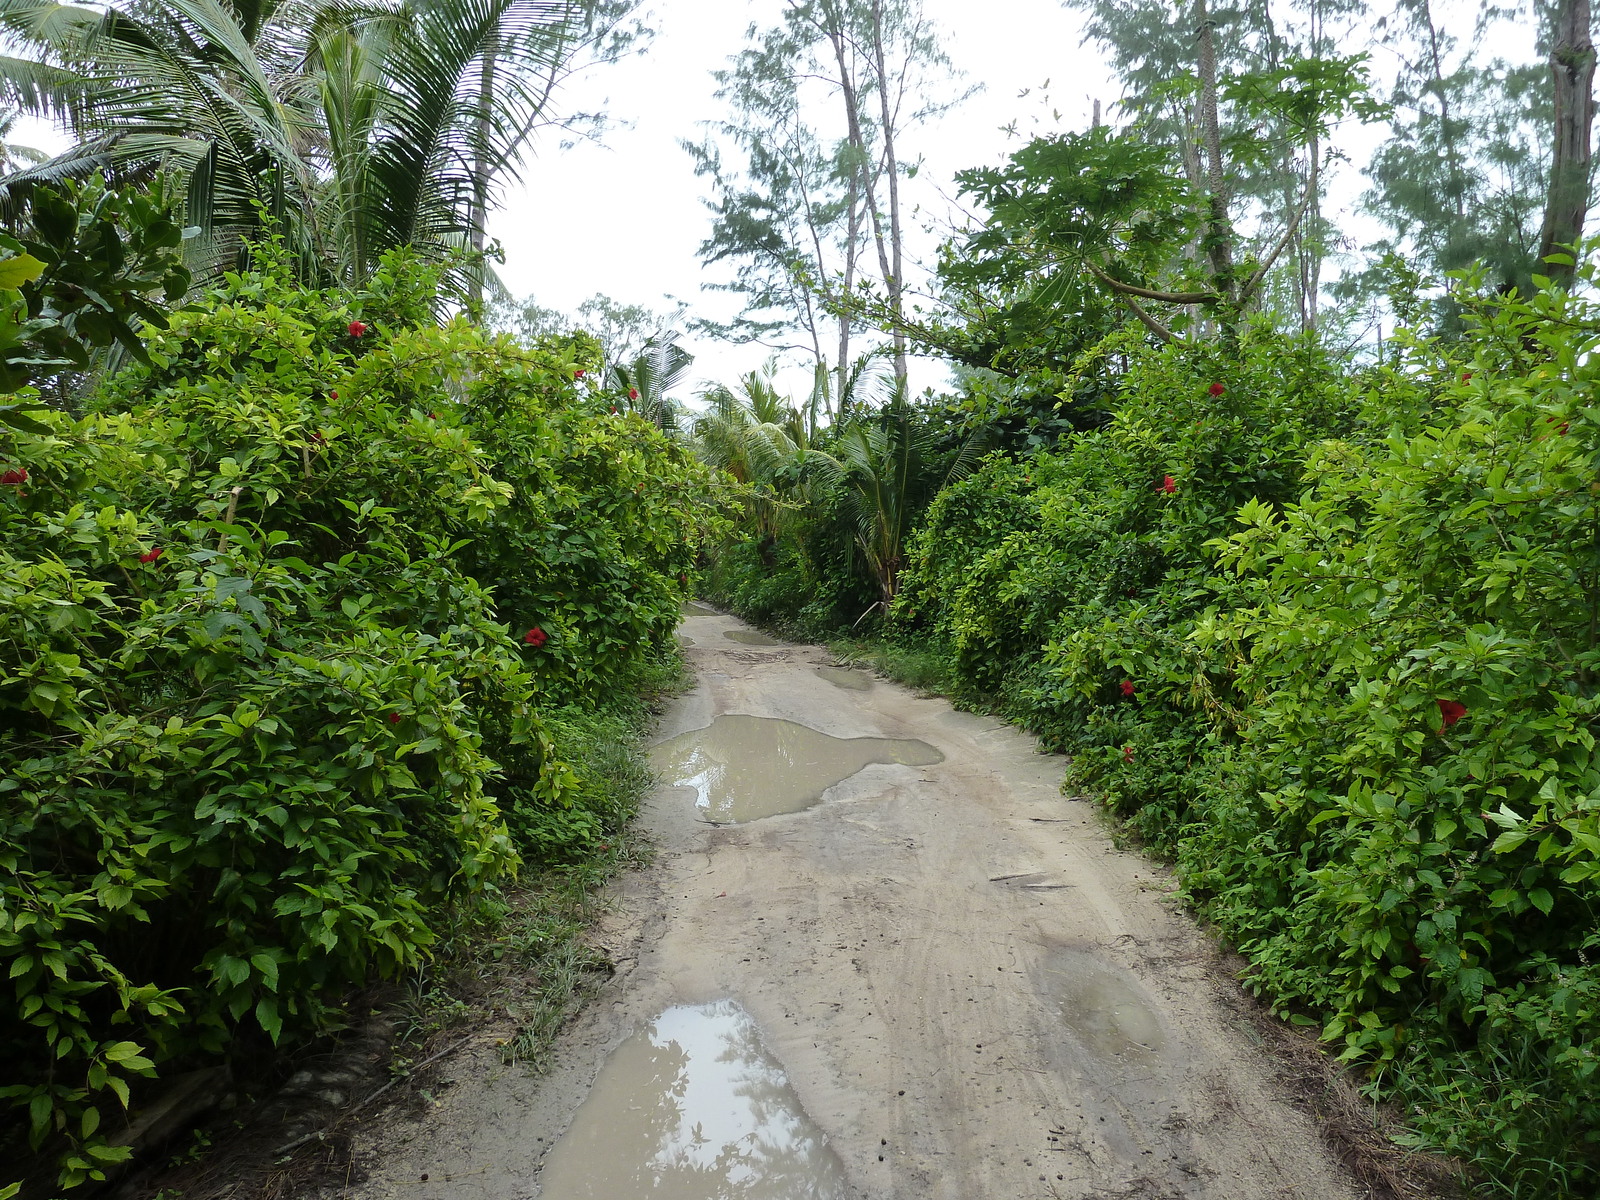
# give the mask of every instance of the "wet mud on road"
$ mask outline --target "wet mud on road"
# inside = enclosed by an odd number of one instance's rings
[[[423,1200],[1177,1200],[1353,1200],[1367,1193],[1350,1179],[1254,1034],[1238,991],[1216,970],[1217,953],[1176,905],[1168,875],[1136,853],[1118,851],[1091,807],[1059,794],[1063,764],[1016,730],[835,666],[823,649],[764,640],[739,622],[696,604],[681,629],[699,682],[664,718],[654,758],[665,779],[640,818],[660,850],[652,866],[621,879],[598,937],[617,974],[559,1041],[551,1071],[535,1080],[483,1047],[464,1061],[426,1119],[389,1125],[358,1156],[369,1180],[339,1196]]]

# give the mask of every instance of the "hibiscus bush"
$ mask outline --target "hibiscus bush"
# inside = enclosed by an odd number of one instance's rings
[[[619,821],[564,758],[565,717],[667,658],[707,505],[704,474],[642,419],[618,415],[591,384],[598,348],[583,336],[531,351],[432,315],[438,277],[398,253],[358,292],[300,286],[267,246],[255,273],[235,277],[146,334],[146,359],[111,377],[80,420],[45,411],[0,439],[0,862],[0,1057],[9,1065],[0,1095],[15,1119],[0,1134],[9,1149],[53,1156],[62,1186],[94,1178],[128,1152],[116,1142],[123,1111],[152,1078],[223,1058],[252,1063],[277,1043],[329,1028],[348,989],[416,965],[450,912],[476,903],[524,862],[565,856]]]
[[[1600,581],[1600,411],[1594,404],[1600,309],[1551,292],[1514,303],[1459,282],[1467,334],[1450,344],[1413,340],[1384,368],[1342,369],[1310,345],[1251,335],[1234,355],[1196,346],[1134,350],[1112,422],[1055,453],[992,461],[936,499],[915,542],[897,617],[941,643],[964,699],[997,707],[1072,756],[1068,785],[1095,793],[1176,864],[1188,893],[1252,963],[1251,981],[1287,1018],[1316,1024],[1381,1094],[1407,1101],[1419,1139],[1473,1159],[1490,1187],[1509,1195],[1588,1194],[1600,1186],[1599,1011],[1600,775],[1594,758]]]
[[[1194,636],[1201,653],[1229,667],[1248,705],[1228,721],[1242,740],[1203,820],[1181,840],[1178,857],[1192,891],[1254,961],[1257,983],[1281,1005],[1315,1011],[1346,1054],[1418,1104],[1417,1123],[1433,1140],[1477,1157],[1507,1194],[1592,1194],[1600,1184],[1600,963],[1600,765],[1594,756],[1600,647],[1600,410],[1595,407],[1600,308],[1552,292],[1512,304],[1461,285],[1470,332],[1460,346],[1417,345],[1371,395],[1367,443],[1327,442],[1311,456],[1305,495],[1279,512],[1258,503],[1240,512],[1241,529],[1215,547],[1241,591]]]
[[[1322,1028],[1332,1049],[1365,1074],[1374,1095],[1404,1102],[1416,1140],[1463,1156],[1488,1192],[1525,1197],[1600,1193],[1600,771],[1595,750],[1600,681],[1600,306],[1550,290],[1517,300],[1460,278],[1452,287],[1464,323],[1447,341],[1398,335],[1381,364],[1341,362],[1313,342],[1247,328],[1236,346],[1148,343],[1139,331],[1113,336],[1077,368],[1116,381],[1107,420],[1049,449],[995,453],[935,497],[911,539],[888,637],[939,655],[958,701],[1002,712],[1070,756],[1067,786],[1096,795],[1174,866],[1189,897],[1250,961],[1249,982],[1287,1019]],[[792,608],[827,595],[820,586],[785,599]]]

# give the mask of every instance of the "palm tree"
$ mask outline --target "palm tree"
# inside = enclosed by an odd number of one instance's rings
[[[34,148],[16,144],[12,138],[20,113],[15,107],[0,109],[0,175],[5,175],[47,161],[50,156],[44,152]]]
[[[968,475],[983,446],[970,434],[956,449],[947,468],[940,473],[935,456],[937,448],[933,431],[898,390],[892,402],[878,414],[850,422],[838,437],[833,456],[858,544],[880,596],[862,617],[878,608],[887,613],[897,594],[904,544],[912,523],[934,494],[947,484]]]
[[[810,487],[819,474],[832,477],[831,458],[807,445],[803,417],[773,382],[770,365],[766,372],[752,371],[741,379],[737,391],[718,384],[701,393],[709,407],[695,419],[692,433],[694,449],[704,461],[723,470],[748,487],[747,510],[756,534],[764,541],[774,540],[783,533],[788,515],[811,497]]]
[[[614,388],[627,394],[629,407],[669,434],[679,431],[680,407],[667,393],[682,382],[695,357],[678,342],[676,332],[668,331],[646,340],[639,353],[630,362],[613,364],[608,371],[609,381]]]
[[[436,258],[480,242],[496,180],[519,161],[556,85],[581,49],[603,39],[634,0],[129,0],[101,9],[41,0],[0,0],[0,25],[24,53],[0,59],[0,89],[19,109],[66,120],[78,142],[62,156],[0,182],[11,195],[39,180],[101,171],[114,178],[138,178],[162,169],[176,171],[188,189],[188,218],[201,232],[207,266],[231,264],[241,242],[271,218],[304,268],[316,276],[351,284],[365,279],[384,250],[405,244]],[[471,292],[474,282],[458,272],[457,287]]]

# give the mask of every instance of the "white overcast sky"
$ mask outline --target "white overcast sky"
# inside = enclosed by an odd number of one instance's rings
[[[697,248],[710,232],[704,180],[697,177],[678,140],[703,138],[705,123],[726,115],[710,75],[742,47],[751,24],[771,25],[781,13],[782,0],[647,0],[657,34],[645,53],[577,76],[560,99],[565,111],[604,111],[614,124],[601,141],[565,146],[548,136],[507,191],[489,230],[506,251],[501,275],[513,294],[568,313],[597,292],[623,303],[669,309],[668,296],[688,301],[698,313],[724,319],[736,309],[734,297],[702,290],[702,284],[727,278],[728,268],[709,273],[698,261]],[[1083,43],[1082,15],[1056,0],[922,0],[942,34],[941,46],[966,81],[982,89],[936,123],[905,133],[903,158],[923,161],[918,177],[904,185],[917,256],[930,259],[938,237],[921,228],[946,227],[953,218],[954,173],[964,167],[998,163],[1031,134],[1088,127],[1093,100],[1100,99],[1111,122],[1120,93],[1098,50]],[[1353,211],[1362,183],[1359,170],[1376,139],[1377,129],[1353,129],[1335,138],[1353,161],[1337,168],[1330,189],[1329,215],[1359,243],[1377,235],[1376,227]],[[696,355],[690,386],[707,379],[730,381],[766,361],[769,350],[698,339],[689,343]],[[1439,7],[1452,31],[1470,29],[1475,0],[1445,0]],[[18,140],[55,150],[66,140],[30,121],[19,126]],[[945,382],[942,366],[927,361],[913,366],[913,390]],[[1503,51],[1515,58],[1531,51],[1532,30],[1512,28]],[[792,392],[804,392],[809,374],[791,370],[782,378]],[[1393,68],[1380,48],[1372,63],[1380,82]],[[836,138],[836,112],[822,111],[817,123]],[[1001,131],[1014,122],[1020,137]]]
[[[568,313],[597,291],[621,302],[666,308],[665,295],[681,298],[708,315],[726,318],[734,309],[734,297],[701,291],[702,282],[727,279],[727,269],[709,274],[698,261],[697,248],[709,233],[710,215],[702,201],[706,181],[697,177],[678,140],[703,138],[703,124],[724,116],[711,74],[741,48],[751,23],[772,24],[782,9],[779,0],[657,0],[652,24],[659,32],[646,54],[583,76],[562,99],[569,109],[606,111],[619,124],[598,144],[558,148],[552,139],[529,164],[520,185],[510,188],[490,231],[507,253],[502,275],[511,291]],[[1032,130],[1058,108],[1064,128],[1085,127],[1095,97],[1109,109],[1118,94],[1097,54],[1082,45],[1081,17],[1054,0],[925,0],[927,10],[944,33],[941,45],[954,64],[984,89],[937,123],[905,134],[905,148],[925,162],[917,178],[907,183],[908,202],[920,205],[915,225],[950,219],[940,192],[951,193],[953,174],[961,168],[1000,161],[1019,144],[999,130],[1008,122]],[[698,340],[692,378],[731,379],[764,363],[770,350]],[[942,382],[943,369],[925,363],[912,381],[916,389]],[[929,258],[936,240],[919,236],[917,252]],[[1048,80],[1049,104],[1042,103],[1040,89]],[[836,120],[833,112],[821,112],[819,122]],[[803,387],[796,373],[785,381]]]
[[[702,290],[702,284],[727,279],[728,267],[706,270],[695,253],[711,227],[702,181],[678,141],[703,137],[703,124],[724,116],[711,74],[742,47],[751,23],[772,24],[781,12],[781,0],[656,0],[651,25],[660,32],[645,54],[582,75],[561,99],[567,110],[605,111],[616,124],[602,141],[562,148],[551,137],[508,192],[490,228],[507,255],[501,275],[512,292],[569,314],[586,298],[600,292],[620,302],[668,309],[667,296],[688,301],[701,314],[726,319],[736,308],[733,296]],[[952,219],[953,175],[962,168],[999,162],[1022,143],[1001,128],[1014,123],[1020,135],[1087,127],[1096,98],[1112,122],[1120,92],[1096,47],[1084,43],[1082,15],[1056,0],[923,0],[943,35],[941,43],[952,64],[982,90],[934,124],[909,131],[903,138],[910,157],[924,160],[919,176],[905,185],[919,227],[947,226]],[[689,339],[696,358],[689,387],[706,378],[728,381],[763,364],[771,352],[765,348]],[[1349,226],[1361,181],[1355,166],[1345,166],[1331,191],[1335,220]],[[946,370],[935,362],[913,365],[913,391],[945,382]],[[792,392],[804,392],[809,375],[793,369],[781,377]],[[937,237],[919,233],[912,250],[930,260]],[[837,136],[835,112],[822,111],[817,122]],[[1356,145],[1352,157],[1364,160],[1367,147]]]

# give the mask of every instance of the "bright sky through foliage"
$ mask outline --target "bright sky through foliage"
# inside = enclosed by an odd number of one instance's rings
[[[712,316],[731,315],[733,299],[701,290],[701,283],[726,277],[704,271],[695,253],[711,224],[701,198],[707,190],[678,141],[704,137],[702,123],[724,115],[710,73],[740,49],[751,22],[771,23],[782,9],[775,0],[664,0],[650,23],[660,32],[646,55],[592,73],[562,99],[567,109],[605,110],[617,124],[600,145],[583,144],[565,150],[548,141],[490,227],[507,252],[502,274],[515,295],[531,294],[543,305],[570,312],[596,291],[623,302],[666,308],[663,295],[679,297]],[[1001,159],[1020,143],[999,128],[1015,120],[1019,136],[1047,128],[1087,126],[1093,97],[1109,111],[1118,94],[1098,54],[1079,45],[1081,17],[1054,0],[926,0],[927,10],[946,33],[945,52],[983,90],[935,125],[904,136],[907,154],[925,161],[906,193],[919,208],[911,227],[948,226],[955,170]],[[691,379],[730,378],[762,364],[769,351],[699,340]],[[943,367],[929,363],[912,368],[915,391],[943,380]],[[916,237],[911,249],[931,258],[937,231]],[[818,113],[818,126],[831,128],[836,122],[833,112]],[[791,375],[784,381],[799,391],[805,382]]]

